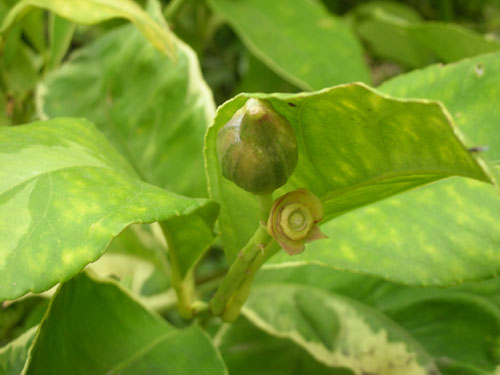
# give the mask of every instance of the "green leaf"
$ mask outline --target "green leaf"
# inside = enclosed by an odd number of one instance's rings
[[[427,48],[437,56],[438,60],[445,62],[454,62],[465,58],[500,50],[500,40],[479,34],[472,31],[459,25],[434,22],[430,22],[409,29],[409,34],[411,38]]]
[[[166,241],[159,225],[155,224],[133,224],[121,232],[119,236],[115,238],[108,248],[108,252],[118,254],[128,255],[154,263],[158,263],[166,256],[165,251],[167,247]]]
[[[500,182],[500,115],[496,109],[500,94],[500,52],[475,57],[457,63],[444,66],[440,65],[434,65],[427,68],[400,76],[385,83],[380,87],[381,91],[397,97],[408,98],[423,98],[441,101],[450,112],[464,137],[467,147],[486,146],[485,150],[478,149],[482,158],[497,168],[490,168],[490,173]]]
[[[1,89],[3,92],[0,112],[0,122],[4,125],[20,124],[31,120],[35,109],[34,107],[33,92],[38,78],[38,74],[40,59],[36,56],[34,52],[24,41],[24,36],[22,32],[22,25],[20,24],[12,28],[11,32],[7,38],[0,40],[3,45],[0,62]]]
[[[387,16],[383,17],[379,17],[366,19],[357,23],[355,27],[360,37],[366,41],[369,47],[375,55],[394,61],[408,67],[412,68],[425,66],[435,61],[435,56],[424,46],[410,39],[409,31],[405,28],[401,26],[402,21],[396,18],[397,22],[392,18]]]
[[[31,8],[36,7],[51,11],[62,17],[77,23],[89,25],[99,23],[114,18],[124,18],[132,22],[157,49],[171,57],[175,57],[175,50],[173,44],[171,31],[167,27],[153,20],[141,7],[131,0],[72,0],[70,3],[65,0],[22,0],[15,5],[6,16],[0,29],[0,33],[5,33],[12,25],[29,12]]]
[[[461,375],[465,374],[470,375],[492,375],[492,372],[483,370],[474,366],[458,361],[451,360],[444,357],[440,362],[440,369],[444,375]],[[496,371],[495,371],[494,375],[498,374],[498,370],[500,367],[497,367]]]
[[[33,327],[22,335],[4,347],[0,348],[0,373],[4,375],[19,375],[23,369],[28,355],[28,351],[32,344],[38,327]]]
[[[14,4],[10,4],[12,3],[12,0],[7,0],[9,1],[4,1],[0,3],[0,20],[1,20],[5,17],[9,10]]]
[[[297,284],[309,286],[323,289],[329,292],[334,292],[381,309],[379,305],[375,304],[374,300],[379,301],[381,291],[385,292],[384,287],[395,285],[387,282],[377,277],[368,275],[345,271],[336,270],[326,266],[312,263],[293,266],[295,267],[277,267],[273,264],[265,264],[259,271],[256,276],[255,282],[259,284],[274,284],[278,283]],[[394,290],[389,288],[389,293]]]
[[[363,61],[362,50],[359,42],[348,26],[340,19],[330,14],[317,1],[297,0],[291,4],[285,0],[276,0],[271,2],[264,0],[210,0],[209,4],[228,22],[251,52],[278,74],[295,85],[305,90],[319,89],[341,83],[356,81],[370,82],[369,70]]]
[[[382,6],[372,6],[370,14],[365,10],[361,9],[362,16],[356,25],[356,30],[360,35],[373,49],[380,56],[394,60],[412,68],[421,67],[435,61],[452,62],[481,54],[500,50],[500,40],[478,34],[459,25],[449,23],[431,22],[420,22],[401,17]]]
[[[322,375],[348,375],[353,373],[349,370],[329,367],[313,358],[308,352],[290,340],[278,338],[261,331],[244,318],[240,318],[233,325],[222,328],[216,337],[223,358],[231,374],[246,375],[254,374],[271,375],[303,375],[307,374]]]
[[[215,238],[212,228],[214,220],[219,214],[219,206],[211,204],[201,208],[197,211],[183,216],[174,217],[163,223],[162,227],[166,229],[169,251],[175,251],[175,257],[170,256],[171,262],[176,261],[176,266],[180,273],[181,278],[185,278],[190,270],[198,261],[201,257],[204,250],[206,250]]]
[[[211,204],[181,216],[170,218],[161,225],[165,230],[167,238],[171,266],[174,261],[181,278],[184,279],[192,268],[200,259],[204,252],[215,239],[215,235],[212,229],[214,220],[218,215],[218,206]],[[109,251],[126,257],[118,257],[125,268],[120,267],[114,260],[109,260],[109,266],[117,266],[134,279],[138,275],[132,276],[140,266],[143,270],[142,275],[146,272],[150,276],[156,270],[162,270],[163,278],[167,276],[165,252],[167,243],[160,242],[156,237],[141,241],[141,237],[152,235],[144,228],[133,227],[133,231],[122,232],[117,239],[118,243],[113,243]],[[135,292],[139,292],[144,285],[136,284]],[[130,263],[139,263],[136,268]],[[157,232],[162,230],[155,228]],[[122,238],[125,233],[126,239]],[[125,248],[119,250],[120,246]],[[141,278],[142,283],[146,281]],[[135,258],[133,262],[130,258]]]
[[[112,275],[118,275],[123,284],[130,288],[133,292],[143,296],[152,296],[166,291],[170,285],[170,268],[168,264],[167,245],[160,226],[156,224],[133,224],[120,233],[120,235],[113,240],[103,257],[90,266],[95,270],[94,266],[102,267],[100,271],[98,270],[99,275],[109,277]],[[116,258],[117,262],[113,259]]]
[[[453,289],[464,292],[483,297],[493,304],[500,310],[500,276],[495,278],[486,280],[479,282],[465,283],[458,286]]]
[[[379,202],[357,210],[325,224],[320,228],[332,239],[328,241],[317,241],[308,245],[305,252],[292,258],[280,253],[270,261],[280,267],[308,263],[319,263],[335,268],[378,275],[386,279],[414,285],[447,285],[456,284],[467,280],[482,279],[497,275],[500,268],[500,255],[498,251],[499,225],[500,200],[494,188],[474,181],[459,179],[450,179]]]
[[[167,220],[180,216],[200,213],[205,221],[209,212],[216,213],[215,204],[206,200],[185,198],[140,181],[131,167],[112,147],[90,122],[84,120],[63,118],[13,128],[7,127],[0,128],[0,164],[4,166],[0,171],[0,300],[17,298],[29,291],[40,292],[70,278],[87,264],[99,258],[114,237],[130,224],[139,222],[144,223]],[[202,244],[212,240],[212,235],[208,240],[200,233],[198,238]],[[204,251],[201,247],[191,251]]]
[[[51,373],[55,375],[60,374],[148,374],[226,374],[225,366],[209,339],[197,325],[181,330],[175,329],[160,317],[144,308],[116,284],[110,281],[101,281],[85,273],[82,273],[61,287],[53,298],[49,311],[40,327],[39,333],[33,345],[25,374]]]
[[[39,89],[41,117],[71,116],[88,118],[95,123],[141,174],[145,180],[175,192],[190,196],[207,196],[206,183],[203,173],[203,137],[209,122],[213,118],[214,108],[212,96],[200,73],[197,59],[191,48],[173,36],[173,41],[177,54],[177,62],[173,62],[151,47],[136,30],[129,26],[110,32],[73,55],[69,62],[47,76]]]
[[[107,249],[106,254],[90,266],[95,270],[94,266],[103,267],[96,272],[103,276],[119,276],[120,281],[134,292],[146,306],[157,309],[176,302],[175,292],[171,288],[171,271],[172,265],[168,265],[167,246],[166,241],[160,225],[156,224],[135,224],[128,227],[116,237]],[[196,244],[191,250],[201,248]]]
[[[149,308],[160,311],[173,307],[177,302],[175,291],[171,287],[171,271],[172,265],[168,263],[168,257],[166,252],[167,246],[159,225],[135,224],[128,227],[115,238],[108,248],[105,254],[97,261],[86,266],[101,277],[110,277],[119,281],[121,285],[128,289],[142,303]],[[150,232],[149,228],[155,228],[155,232],[159,231],[157,236]],[[200,249],[196,244],[192,249]],[[161,242],[155,237],[161,237]]]
[[[260,61],[251,54],[247,53],[244,60],[242,77],[235,90],[235,94],[243,92],[263,92],[267,93],[276,92],[296,92],[301,91],[294,86],[280,77]]]
[[[470,295],[457,293],[447,294],[443,293],[428,293],[427,297],[416,298],[405,305],[386,310],[387,314],[404,327],[416,339],[425,347],[427,351],[437,358],[449,358],[479,367],[488,371],[493,371],[500,362],[500,310],[490,303],[481,298]]]
[[[52,70],[59,66],[70,46],[73,35],[76,28],[76,24],[58,16],[55,13],[50,14],[49,27],[49,39],[50,49],[47,64],[47,69]]]
[[[257,281],[262,289],[268,284],[282,283],[306,285],[320,288],[326,291],[338,293],[370,305],[387,315],[411,334],[426,350],[429,354],[435,357],[440,368],[447,373],[453,368],[466,374],[490,373],[500,361],[500,307],[497,303],[500,296],[500,278],[474,283],[466,283],[452,288],[424,288],[410,287],[387,282],[377,277],[334,270],[321,266],[309,264],[309,265],[276,269],[265,269],[258,274]]]
[[[30,50],[22,40],[21,27],[18,25],[12,29],[12,30],[5,42],[0,60],[0,70],[3,75],[8,93],[16,95],[16,99],[21,100],[26,93],[34,89],[37,81],[37,68]]]
[[[404,3],[384,0],[377,0],[359,4],[348,13],[348,17],[357,17],[361,19],[376,17],[380,14],[385,14],[385,15],[399,18],[408,22],[422,22],[423,20],[421,16],[417,10],[411,6]]]
[[[6,109],[8,101],[8,98],[2,88],[0,86],[0,126],[5,126],[10,124],[10,120]]]
[[[378,312],[359,303],[333,294],[326,293],[318,289],[301,286],[283,285],[267,285],[263,287],[255,288],[243,310],[244,316],[261,329],[275,336],[290,339],[302,347],[318,360],[330,366],[346,367],[357,373],[378,373],[386,375],[407,374],[429,374],[438,373],[434,363],[428,355],[405,331]],[[309,313],[303,313],[305,308]]]
[[[101,277],[111,277],[119,280],[119,282],[134,294],[140,298],[143,287],[157,269],[155,264],[131,255],[113,253],[108,251],[97,261],[87,266]],[[162,274],[162,279],[163,289],[167,289],[169,285],[168,275],[161,268]],[[161,290],[157,292],[162,292],[165,290]]]
[[[283,267],[277,268],[271,264],[265,264],[257,275],[256,282],[261,284],[278,283],[288,283],[312,286],[344,295],[370,305],[382,311],[393,309],[409,304],[421,298],[428,298],[442,295],[446,296],[458,293],[482,298],[489,304],[493,304],[495,308],[500,310],[500,277],[481,281],[463,283],[455,286],[444,288],[419,287],[403,285],[386,281],[379,277],[375,276],[332,269],[321,265],[313,264],[305,264],[292,267]]]
[[[2,346],[16,338],[34,326],[39,324],[43,317],[47,308],[49,302],[48,298],[42,295],[28,295],[16,300],[7,302],[2,304],[0,310],[0,346]]]
[[[432,285],[446,285],[496,276],[500,269],[500,255],[497,248],[500,238],[500,200],[494,188],[484,184],[456,179],[449,179],[421,189],[360,209],[323,226],[323,231],[332,238],[332,242],[322,241],[311,244],[306,252],[292,259],[281,254],[271,260],[278,265],[290,265],[306,262],[316,262],[334,267],[379,275],[385,278],[409,284]],[[490,174],[496,181],[500,181],[500,134],[499,130],[500,116],[497,104],[500,97],[500,53],[480,56],[445,66],[438,65],[398,77],[382,85],[380,89],[389,94],[402,97],[428,98],[442,101],[453,116],[467,147],[488,146],[484,151],[477,152],[487,164]]]
[[[21,23],[22,24],[23,32],[27,39],[37,52],[43,53],[46,47],[45,32],[45,16],[43,10],[36,10],[31,12],[25,17]]]
[[[297,168],[286,185],[277,192],[276,197],[288,191],[300,188],[307,188],[323,200],[325,211],[325,221],[341,215],[357,208],[406,190],[453,175],[458,175],[488,181],[487,177],[477,162],[455,135],[456,131],[443,107],[436,103],[426,101],[398,100],[386,97],[361,84],[349,84],[307,94],[243,94],[227,102],[218,109],[214,123],[209,129],[206,139],[206,161],[212,198],[222,203],[220,224],[227,256],[231,261],[255,230],[259,222],[258,211],[255,198],[222,177],[216,154],[216,136],[218,131],[246,101],[250,97],[266,98],[277,111],[289,120],[295,131],[299,146],[299,160]],[[332,232],[331,240],[318,241],[312,246],[330,249],[339,245],[337,232]],[[362,262],[363,266],[374,272],[381,266],[378,262]],[[351,269],[360,269],[359,261],[347,258]],[[427,270],[427,263],[418,262],[412,266]],[[304,256],[316,257],[317,251],[306,251]],[[392,262],[393,267],[398,270],[399,265]],[[370,257],[380,259],[374,252]],[[352,253],[350,246],[346,258]],[[387,252],[388,257],[398,255]],[[300,255],[291,259],[302,259]]]

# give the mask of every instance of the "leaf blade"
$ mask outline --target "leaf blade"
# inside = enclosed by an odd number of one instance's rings
[[[468,283],[448,288],[431,288],[411,287],[385,281],[378,277],[335,270],[322,266],[308,264],[301,266],[276,269],[265,269],[259,272],[257,281],[261,284],[271,284],[281,283],[306,285],[337,293],[367,304],[384,313],[406,330],[436,359],[436,363],[444,373],[449,374],[454,368],[457,373],[461,372],[484,374],[492,372],[498,363],[498,346],[500,334],[500,312],[498,301],[500,294],[500,278],[480,282]]]
[[[38,327],[33,327],[14,340],[4,347],[0,348],[0,369],[4,375],[16,375],[20,374],[24,367],[28,354],[29,349],[33,342]]]
[[[66,116],[89,118],[141,174],[145,180],[177,193],[197,197],[206,197],[206,182],[200,172],[203,168],[203,136],[215,110],[211,93],[201,74],[197,58],[192,49],[174,36],[173,41],[177,54],[177,62],[173,62],[157,51],[132,27],[128,26],[110,32],[77,52],[59,69],[47,75],[38,88],[39,113],[42,118]]]
[[[111,240],[130,224],[139,222],[144,223],[166,220],[176,216],[189,215],[206,208],[215,215],[214,203],[203,199],[191,199],[168,192],[140,181],[133,170],[90,122],[76,119],[56,119],[13,128],[1,128],[1,138],[0,160],[9,167],[1,169],[0,206],[2,221],[0,236],[2,243],[0,261],[1,274],[0,295],[1,300],[15,298],[29,291],[41,292],[60,282],[70,278],[88,263],[97,259],[105,251]],[[214,222],[215,217],[210,216],[204,223]]]
[[[37,7],[49,10],[64,18],[69,19],[77,23],[86,24],[93,24],[102,22],[112,18],[124,18],[135,24],[138,29],[147,37],[156,48],[172,58],[175,58],[175,52],[169,30],[156,22],[139,6],[132,1],[126,0],[75,0],[70,3],[63,0],[23,0],[15,5],[10,11],[5,18],[0,29],[0,33],[4,33],[9,28],[20,18],[24,16],[29,11],[30,7]]]
[[[275,1],[271,4],[261,0],[248,0],[235,2],[226,0],[210,0],[210,5],[226,19],[240,37],[249,50],[273,70],[295,85],[305,90],[318,89],[340,83],[356,81],[370,82],[369,73],[363,59],[360,45],[356,37],[342,20],[331,15],[317,3],[306,1],[295,1],[292,5],[284,1]],[[315,66],[311,66],[311,61],[315,62]]]
[[[378,55],[398,62],[412,68],[422,67],[434,62],[439,61],[447,63],[490,52],[498,51],[500,47],[500,42],[495,39],[475,32],[457,24],[440,22],[426,22],[403,13],[414,11],[410,7],[398,9],[390,3],[378,3],[373,4],[363,4],[354,9],[353,15],[356,20],[356,30],[360,35]]]
[[[340,366],[352,369],[355,373],[370,372],[389,374],[431,374],[437,370],[431,358],[405,331],[378,312],[353,301],[308,287],[289,285],[269,285],[254,290],[243,310],[245,317],[258,327],[272,335],[290,339],[302,347],[318,360],[330,366]],[[304,320],[304,316],[298,312],[299,305],[313,301],[323,305],[321,314],[317,313],[315,322]],[[336,315],[340,326],[333,337],[319,327],[318,322],[327,322]],[[330,347],[324,345],[324,340],[317,335],[319,331],[331,340]],[[300,295],[304,301],[297,299]]]
[[[289,340],[271,336],[260,330],[245,318],[240,318],[229,327],[217,334],[217,339],[221,353],[231,373],[250,374],[295,375],[305,374],[326,375],[349,375],[353,373],[346,369],[333,368],[315,360],[309,353]]]
[[[295,131],[299,146],[299,160],[297,168],[286,185],[277,191],[277,196],[298,188],[307,188],[323,200],[325,207],[325,217],[329,219],[389,196],[451,175],[455,173],[485,181],[489,178],[458,138],[447,114],[440,105],[432,102],[399,101],[379,94],[367,87],[359,84],[339,86],[308,94],[244,94],[236,97],[219,108],[213,124],[207,131],[205,157],[212,197],[221,203],[220,222],[227,255],[230,261],[256,228],[259,219],[255,199],[222,177],[215,150],[217,132],[249,97],[258,97],[269,101],[278,112],[289,120]],[[465,168],[463,174],[456,169],[460,164]],[[465,173],[466,165],[473,168]]]
[[[133,374],[137,370],[144,371],[144,368],[154,369],[162,373],[170,373],[183,372],[201,374],[201,369],[192,359],[191,354],[197,355],[206,365],[207,374],[226,374],[224,365],[215,349],[199,327],[195,325],[187,329],[178,330],[171,326],[159,316],[147,310],[131,297],[115,283],[98,279],[83,272],[59,289],[52,302],[49,311],[41,325],[27,365],[26,375],[48,371],[55,374],[64,374],[71,370],[76,374],[99,373],[114,373]],[[62,359],[55,348],[64,349],[66,355]],[[67,317],[62,325],[59,316]],[[72,331],[72,335],[63,334]]]
[[[302,263],[315,262],[337,268],[367,273],[407,284],[418,285],[451,285],[465,281],[489,278],[498,275],[500,264],[497,250],[499,241],[498,213],[500,209],[500,202],[497,191],[490,186],[456,179],[449,179],[404,195],[390,198],[373,206],[360,209],[325,225],[322,229],[333,239],[327,242],[310,244],[311,252],[300,255],[292,259],[278,255],[270,261],[277,267]],[[444,66],[436,65],[398,77],[382,85],[380,90],[393,96],[411,98],[425,98],[442,101],[453,117],[466,147],[475,150],[477,146],[490,146],[482,151],[478,151],[492,179],[498,184],[499,179],[500,141],[498,129],[500,118],[495,106],[499,96],[500,72],[498,68],[500,53],[491,53]],[[399,268],[387,271],[394,259],[398,260]],[[422,268],[417,266],[422,261]]]

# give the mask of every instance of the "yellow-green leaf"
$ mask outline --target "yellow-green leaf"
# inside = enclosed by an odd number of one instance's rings
[[[207,195],[206,181],[203,173],[203,137],[215,111],[212,95],[202,76],[196,56],[190,47],[174,36],[173,41],[178,59],[175,63],[152,47],[136,29],[129,25],[109,32],[72,55],[67,63],[46,76],[39,86],[39,111],[42,117],[57,117],[61,116],[84,117],[92,121],[141,174],[145,180],[173,192],[190,196],[203,197]]]
[[[388,279],[409,284],[432,285],[446,285],[496,276],[500,270],[500,198],[496,189],[492,186],[474,181],[455,178],[441,181],[421,189],[409,192],[357,210],[324,225],[321,229],[332,239],[311,244],[306,252],[293,258],[279,254],[270,261],[280,266],[312,262],[338,268],[378,275]],[[500,97],[500,52],[479,56],[446,66],[436,65],[398,77],[382,85],[379,89],[391,95],[408,98],[426,98],[442,101],[453,117],[466,147],[474,154],[481,156],[493,180],[500,181],[500,113],[497,108]]]
[[[256,288],[249,298],[243,310],[245,317],[258,327],[271,335],[291,340],[302,347],[317,360],[329,366],[350,368],[355,374],[371,373],[389,375],[424,375],[439,374],[434,362],[418,343],[400,327],[375,310],[344,297],[309,287],[294,285],[274,285],[270,284]]]
[[[172,37],[170,32],[166,26],[157,22],[150,16],[135,2],[131,0],[73,0],[69,1],[65,0],[22,0],[15,5],[6,16],[0,29],[0,33],[4,33],[12,25],[29,12],[30,8],[37,7],[51,11],[62,17],[81,24],[92,24],[99,23],[114,18],[123,18],[128,20],[134,24],[150,41],[154,46],[164,53],[171,57],[175,57],[175,50],[173,46]]]
[[[38,327],[33,327],[14,340],[4,347],[0,348],[0,373],[4,375],[20,375],[25,364],[28,354],[28,352],[32,344]]]
[[[262,289],[267,284],[284,283],[294,285],[307,285],[343,295],[369,305],[382,312],[399,324],[435,358],[437,364],[445,374],[455,374],[452,369],[460,373],[479,375],[491,374],[500,359],[500,306],[498,302],[500,295],[500,278],[474,283],[465,283],[451,288],[426,288],[406,286],[385,281],[378,277],[336,270],[322,266],[309,264],[301,266],[262,270],[258,275],[258,281]]]
[[[220,225],[228,259],[232,260],[256,228],[259,221],[256,200],[252,195],[243,191],[222,176],[215,148],[217,132],[245,102],[250,96],[269,100],[275,110],[287,118],[294,128],[299,143],[299,159],[297,168],[286,185],[275,193],[275,197],[298,188],[306,188],[322,199],[325,210],[325,221],[403,191],[447,177],[455,175],[473,178],[482,181],[491,181],[473,154],[469,152],[460,140],[448,114],[440,104],[428,101],[392,99],[360,84],[349,84],[307,94],[246,94],[238,96],[219,107],[214,123],[209,129],[206,139],[206,161],[212,197],[221,203]],[[318,241],[308,246],[323,246],[326,252],[340,244],[337,233],[329,232],[330,239]],[[360,255],[361,262],[350,262],[354,270],[360,264],[374,272],[381,266],[376,263],[364,261]],[[427,263],[422,257],[422,262],[413,262],[412,266],[423,270],[427,269]],[[318,251],[308,251],[307,246],[304,257],[315,259]],[[301,255],[295,257],[285,256],[288,261],[303,260]],[[397,256],[387,249],[386,257]],[[420,252],[416,250],[415,255],[417,259]],[[371,252],[368,246],[363,251]],[[377,258],[376,253],[371,253],[373,258]],[[394,262],[394,269],[400,266]]]
[[[204,225],[214,221],[218,210],[214,203],[203,199],[191,199],[171,193],[141,181],[127,162],[89,122],[81,119],[62,118],[16,127],[0,127],[0,201],[0,300],[17,298],[29,291],[40,292],[72,277],[88,263],[100,257],[114,237],[130,224],[139,222],[144,223],[167,220],[186,215],[202,215]],[[201,253],[213,238],[210,228],[202,232],[196,232],[202,246],[189,249],[196,254]]]
[[[231,325],[223,327],[215,337],[224,360],[231,374],[300,375],[352,375],[351,370],[330,367],[318,361],[299,345],[289,340],[273,336],[259,329],[246,319],[242,317]]]

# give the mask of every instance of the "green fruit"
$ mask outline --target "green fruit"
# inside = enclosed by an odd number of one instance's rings
[[[274,109],[270,104],[262,100],[251,98],[242,106],[217,134],[217,153],[222,169],[223,176],[227,178],[243,189],[255,194],[268,194],[285,184],[297,165],[298,157],[297,141],[293,129],[288,121],[278,113]]]

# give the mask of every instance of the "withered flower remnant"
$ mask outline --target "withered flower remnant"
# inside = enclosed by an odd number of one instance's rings
[[[301,253],[304,249],[305,243],[324,238],[327,238],[320,230],[317,224],[321,221],[324,215],[322,202],[317,196],[305,189],[300,189],[287,193],[276,200],[271,210],[267,225],[270,234],[288,254],[293,255]]]

